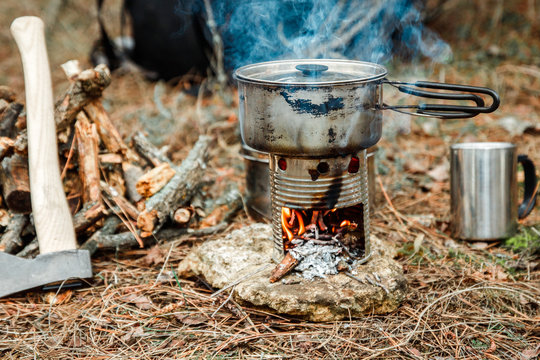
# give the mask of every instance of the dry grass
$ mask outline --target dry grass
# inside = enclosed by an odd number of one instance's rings
[[[158,244],[161,252],[156,264],[148,266],[148,249],[123,250],[116,253],[98,253],[93,261],[95,274],[91,287],[61,294],[30,294],[0,300],[0,354],[2,358],[159,359],[179,358],[202,359],[404,359],[536,359],[540,351],[540,271],[535,254],[513,253],[497,243],[475,245],[452,240],[448,235],[449,190],[447,181],[434,181],[425,173],[444,163],[451,143],[464,140],[494,140],[513,141],[540,165],[540,137],[537,130],[511,136],[496,123],[499,118],[512,115],[521,120],[539,121],[538,80],[539,66],[510,58],[500,62],[470,63],[467,53],[457,53],[454,64],[435,67],[431,79],[495,86],[503,96],[503,106],[498,113],[469,120],[437,123],[433,135],[427,134],[424,121],[412,121],[408,135],[389,130],[379,145],[380,178],[390,202],[381,197],[373,215],[373,230],[376,235],[395,244],[409,284],[409,293],[402,306],[393,313],[329,323],[312,323],[236,303],[227,290],[216,298],[209,297],[215,291],[201,279],[178,279],[174,271],[192,245],[205,239],[185,236],[171,242]],[[177,161],[183,158],[200,132],[214,133],[218,140],[208,177],[219,185],[243,177],[236,129],[234,91],[197,99],[180,93],[178,88],[147,83],[137,74],[116,75],[106,94],[108,109],[126,137],[135,129],[147,129],[169,146],[169,154]],[[8,33],[8,24],[24,10],[37,14],[47,7],[57,23],[49,28],[49,48],[57,94],[66,85],[57,65],[71,58],[86,59],[91,40],[80,41],[83,33],[93,40],[97,35],[97,26],[88,19],[76,17],[90,5],[68,1],[36,1],[7,1],[1,14],[0,83],[9,85],[22,95],[23,85],[18,55]],[[521,225],[528,227],[540,224],[539,205]],[[224,233],[251,222],[241,213]],[[538,47],[538,40],[522,40]],[[57,12],[52,11],[58,2],[61,6]]]

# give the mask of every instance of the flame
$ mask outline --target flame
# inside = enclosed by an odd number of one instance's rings
[[[288,225],[288,220],[289,220],[291,216],[291,212],[289,208],[283,207],[282,208],[281,220],[282,228],[286,233],[288,240],[290,241],[292,240],[294,236]]]
[[[340,223],[340,227],[342,227],[346,226],[351,225],[351,222],[348,220],[344,220]]]
[[[298,235],[301,235],[305,233],[305,228],[303,219],[302,215],[299,211],[295,210],[293,210],[296,214],[296,219],[298,220],[299,226]]]

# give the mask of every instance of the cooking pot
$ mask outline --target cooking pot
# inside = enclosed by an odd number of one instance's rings
[[[382,110],[392,110],[422,116],[442,118],[470,118],[482,113],[492,112],[498,108],[500,100],[496,92],[488,88],[422,81],[411,83],[386,80],[387,71],[385,67],[374,63],[346,60],[308,59],[273,61],[248,65],[237,69],[234,74],[238,84],[240,102],[239,115],[242,138],[247,145],[259,151],[292,156],[326,157],[355,153],[375,145],[381,137],[382,127]],[[383,84],[394,86],[401,92],[424,98],[460,101],[472,101],[470,105],[427,104],[390,106],[383,102]],[[492,98],[491,105],[486,107],[482,97],[476,94],[488,95]],[[452,92],[436,92],[421,89],[447,90]]]

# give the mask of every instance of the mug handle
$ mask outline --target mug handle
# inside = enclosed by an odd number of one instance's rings
[[[522,219],[529,215],[535,206],[537,194],[537,179],[535,170],[535,166],[531,159],[527,155],[519,154],[517,160],[520,164],[521,162],[523,168],[525,177],[524,182],[524,198],[523,202],[519,205],[518,210],[518,218]]]

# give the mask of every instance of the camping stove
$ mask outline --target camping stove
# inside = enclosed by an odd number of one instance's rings
[[[312,254],[327,251],[335,251],[326,257],[335,260],[335,254],[344,254],[347,260],[365,260],[370,256],[369,235],[369,216],[366,150],[377,143],[381,136],[383,111],[388,109],[411,114],[441,118],[466,118],[494,111],[499,105],[499,95],[491,89],[461,85],[419,81],[410,83],[386,80],[387,70],[379,64],[347,60],[323,59],[301,59],[276,61],[247,65],[236,70],[235,77],[238,81],[240,130],[244,144],[256,150],[270,154],[272,218],[276,260],[283,259],[278,267],[292,268]],[[416,97],[472,102],[476,105],[424,104],[391,106],[383,102],[383,83]],[[494,100],[489,107],[477,93],[488,95]],[[326,262],[316,260],[315,265]],[[434,89],[439,91],[428,91],[423,89]]]
[[[366,149],[355,154],[325,158],[287,157],[276,154],[270,154],[270,168],[273,236],[274,244],[274,259],[279,262],[288,250],[309,241],[322,245],[333,244],[342,247],[350,258],[363,259],[369,254],[369,216],[367,158]]]

